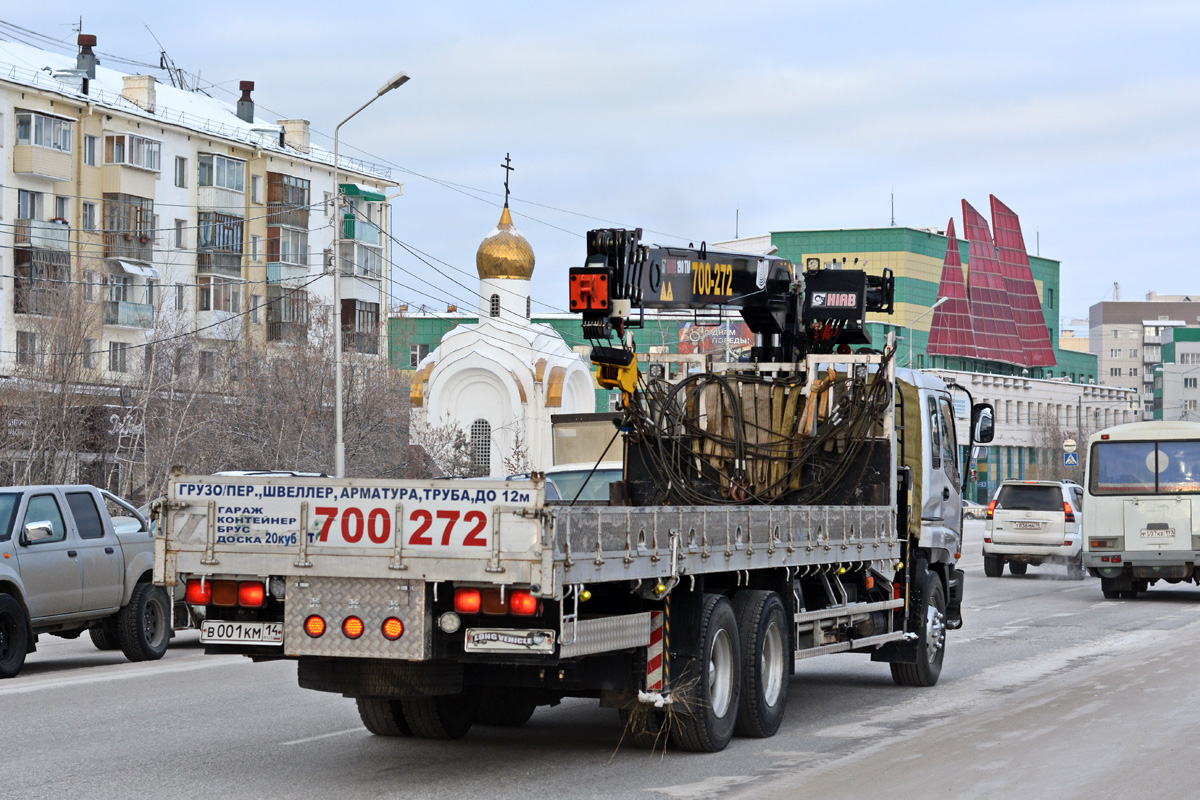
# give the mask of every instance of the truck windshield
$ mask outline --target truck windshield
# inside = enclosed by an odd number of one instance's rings
[[[562,499],[569,502],[575,499],[577,494],[579,502],[607,502],[610,496],[609,484],[622,479],[622,469],[596,469],[594,473],[586,470],[555,472],[547,474],[548,479],[554,483]],[[579,494],[582,486],[584,491]]]
[[[1061,512],[1063,508],[1062,490],[1056,486],[1034,485],[1003,485],[997,497],[997,508],[1014,510],[1053,511]]]
[[[20,493],[0,493],[0,541],[8,541],[11,536],[14,513],[18,505],[21,496]]]
[[[1100,442],[1093,445],[1089,466],[1089,491],[1095,495],[1165,494],[1200,493],[1200,441],[1177,440],[1153,442]]]

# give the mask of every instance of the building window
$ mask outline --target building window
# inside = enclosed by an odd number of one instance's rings
[[[335,204],[333,192],[324,192],[324,206],[325,216],[328,217],[332,216]]]
[[[85,338],[82,353],[82,366],[86,369],[97,369],[97,364],[99,351],[98,350],[98,344],[97,339]]]
[[[1183,411],[1193,411],[1197,410],[1198,403],[1200,402],[1194,399],[1183,400]]]
[[[21,113],[16,115],[17,129],[17,145],[33,145],[58,150],[69,153],[72,151],[72,140],[73,121],[31,113]]]
[[[1133,367],[1129,369],[1129,376],[1134,377],[1138,376],[1138,369],[1137,367]]]
[[[203,379],[213,377],[216,359],[216,355],[213,351],[201,350],[199,353],[199,377]]]
[[[270,228],[268,242],[268,261],[307,267],[308,257],[308,232],[289,228]]]
[[[1121,368],[1117,367],[1111,367],[1110,370],[1110,377],[1120,377],[1122,373]]]
[[[246,162],[212,154],[206,154],[199,157],[199,186],[224,188],[232,191],[243,192]]]
[[[96,231],[98,227],[98,209],[96,203],[84,202],[82,205],[82,226],[84,231]]]
[[[37,361],[37,336],[34,332],[17,331],[16,362],[18,365],[31,366]]]
[[[1110,349],[1110,358],[1122,358],[1122,349]]]
[[[17,215],[19,219],[40,219],[42,207],[42,194],[38,192],[32,192],[24,190],[18,190],[18,213]]]
[[[490,298],[490,310],[489,312],[491,317],[500,317],[500,299],[498,294],[493,294]]]
[[[120,134],[105,136],[105,164],[121,164],[156,172],[161,171],[161,143],[157,141],[133,134]]]
[[[199,288],[198,297],[198,311],[218,311],[237,312],[241,311],[240,298],[241,282],[225,278],[206,276],[198,276],[197,283]]]
[[[185,305],[185,288],[184,284],[177,283],[175,286],[175,310],[182,311]]]
[[[490,444],[491,426],[485,419],[476,419],[471,426],[470,446],[471,476],[476,477],[489,475],[490,471]]]
[[[98,137],[90,135],[85,135],[83,144],[84,148],[84,164],[91,166],[97,166],[97,149]]]
[[[182,219],[174,219],[174,245],[176,249],[184,249],[186,246],[186,221]]]
[[[263,202],[262,191],[262,175],[251,175],[251,202],[260,204]]]
[[[1194,377],[1190,378],[1184,378],[1183,381],[1184,388],[1190,388],[1192,389],[1197,388],[1197,378]],[[1159,385],[1158,379],[1156,377],[1156,386]]]
[[[252,294],[250,299],[251,307],[250,312],[251,322],[256,324],[261,322],[260,314],[261,296],[257,294]]]
[[[123,342],[110,342],[109,351],[109,372],[124,373],[127,371],[127,355],[128,345]]]
[[[55,218],[67,222],[69,218],[70,211],[69,206],[69,198],[62,196],[56,196],[55,201]]]
[[[132,279],[126,275],[109,275],[107,279],[108,283],[108,298],[110,302],[123,302],[128,300],[129,296],[129,290],[132,284]]]
[[[527,296],[526,307],[526,315],[527,319],[531,319],[531,297]]]
[[[416,369],[419,364],[429,353],[429,346],[426,344],[415,344],[410,346],[410,368]]]
[[[100,274],[96,271],[92,270],[85,270],[84,275],[84,287],[83,292],[85,301],[94,303],[100,301],[100,288],[102,283]]]
[[[211,249],[231,253],[242,254],[243,217],[213,212],[200,212],[198,216],[198,238],[197,247],[201,249]]]
[[[1138,355],[1138,349],[1136,348],[1131,348],[1129,351],[1129,357],[1132,358],[1136,358]]]
[[[1120,332],[1120,330],[1114,328],[1112,331],[1112,338],[1119,338]]]
[[[176,156],[174,161],[175,165],[174,180],[176,187],[187,188],[187,176],[188,162],[187,158],[180,156]]]
[[[1049,287],[1046,289],[1047,303],[1048,308],[1053,309],[1054,307],[1054,289]]]
[[[260,260],[260,255],[262,251],[261,247],[262,237],[258,235],[251,235],[250,240],[250,257],[252,261],[257,262]]]

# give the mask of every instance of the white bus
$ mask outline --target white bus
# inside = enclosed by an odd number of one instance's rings
[[[1170,583],[1200,582],[1196,567],[1200,538],[1193,525],[1200,522],[1200,423],[1163,421],[1126,424],[1097,432],[1088,441],[1086,493],[1083,512],[1084,564],[1090,573],[1100,577],[1105,598],[1133,598],[1160,580]]]

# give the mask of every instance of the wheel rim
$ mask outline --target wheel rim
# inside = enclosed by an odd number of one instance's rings
[[[764,701],[768,707],[774,707],[780,698],[783,684],[784,663],[783,650],[783,637],[779,627],[773,620],[768,627],[765,633],[762,650],[761,671],[762,689]]]
[[[708,668],[708,696],[714,715],[718,718],[723,718],[729,709],[732,692],[732,668],[733,650],[728,633],[724,629],[716,631],[710,650]]]
[[[163,622],[165,618],[160,600],[152,597],[146,606],[143,621],[144,641],[156,646],[160,643],[164,630]]]
[[[945,618],[943,612],[931,603],[928,608],[927,613],[926,629],[927,633],[926,639],[927,659],[930,664],[934,663],[939,652],[943,647],[945,636]]]

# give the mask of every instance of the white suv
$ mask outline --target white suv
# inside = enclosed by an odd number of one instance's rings
[[[1029,565],[1052,563],[1065,565],[1070,579],[1083,579],[1085,574],[1082,563],[1082,487],[1070,482],[1040,481],[1004,481],[986,511],[986,528],[983,549],[985,574],[989,577],[1000,577],[1006,562],[1012,575],[1024,575]]]

